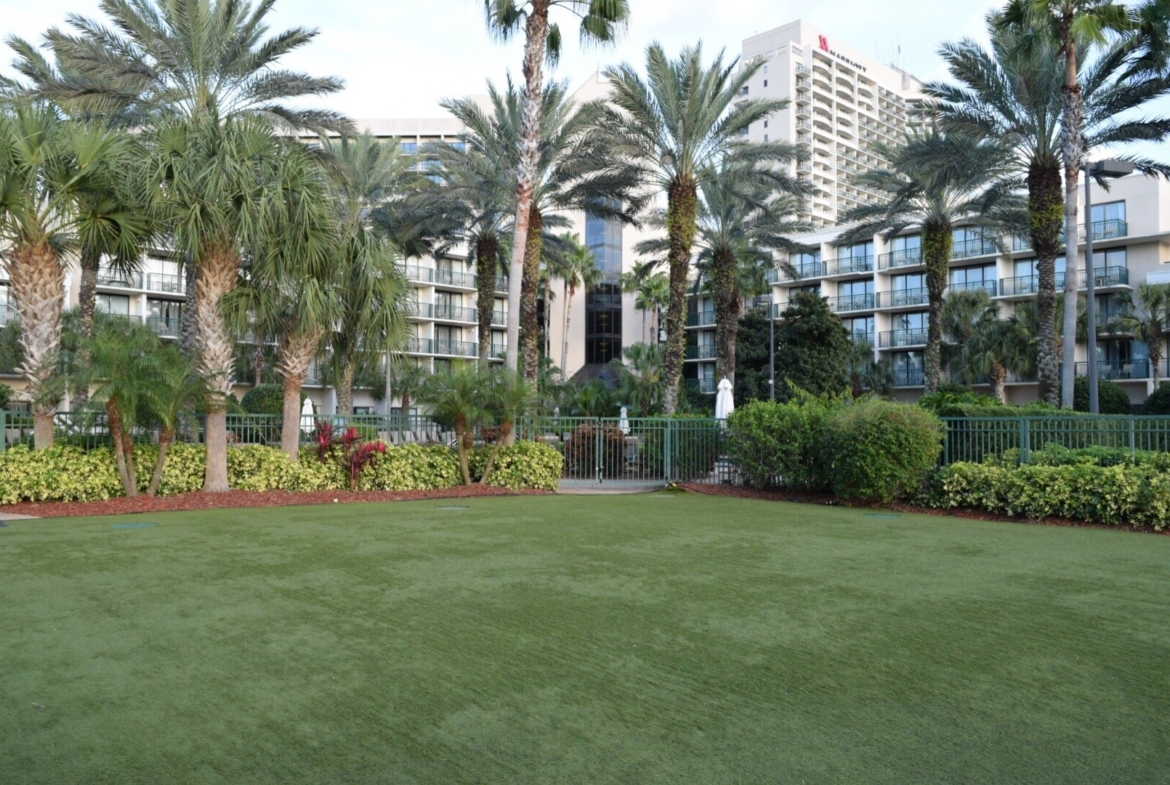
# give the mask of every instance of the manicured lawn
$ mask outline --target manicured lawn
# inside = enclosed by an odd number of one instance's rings
[[[689,496],[515,498],[162,514],[142,518],[155,528],[114,529],[112,518],[17,522],[0,529],[0,781],[4,783],[317,782],[443,783],[1070,782],[1165,782],[1170,765],[1170,537],[909,516],[875,517],[863,511]]]

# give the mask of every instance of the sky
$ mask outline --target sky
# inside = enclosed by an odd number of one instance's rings
[[[510,71],[518,81],[523,43],[518,39],[504,44],[493,40],[486,30],[480,0],[277,0],[271,23],[272,33],[297,25],[320,30],[315,41],[288,59],[286,66],[318,76],[333,75],[346,82],[344,93],[327,98],[323,104],[357,119],[441,117],[440,99],[484,93],[487,78],[501,83]],[[712,54],[722,48],[737,56],[745,38],[802,18],[849,46],[897,65],[925,80],[946,76],[936,52],[941,43],[970,36],[985,40],[983,17],[987,10],[1002,3],[985,0],[731,0],[630,0],[631,21],[621,40],[611,48],[582,50],[573,27],[574,19],[562,10],[557,14],[565,34],[565,53],[553,76],[575,86],[600,68],[619,62],[643,63],[646,45],[659,40],[671,54],[700,40]],[[69,12],[100,18],[98,0],[0,0],[0,39],[16,35],[37,42],[48,27],[62,24]],[[9,74],[10,50],[0,53],[0,70]],[[323,103],[306,101],[305,106],[319,106]]]

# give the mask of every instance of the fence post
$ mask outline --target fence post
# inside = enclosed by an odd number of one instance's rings
[[[1023,416],[1020,420],[1020,456],[1021,464],[1030,464],[1030,419]]]
[[[663,424],[664,429],[663,448],[664,452],[663,459],[663,471],[664,475],[663,480],[665,484],[669,484],[671,480],[671,440],[673,420],[668,418]]]
[[[7,425],[6,421],[7,417],[7,412],[0,408],[0,455],[6,450],[7,434]]]
[[[599,485],[603,483],[602,459],[602,434],[603,424],[600,418],[595,422],[595,460],[596,478]]]
[[[1135,419],[1132,415],[1128,420],[1129,440],[1129,444],[1131,455],[1136,454],[1136,442],[1135,423]]]

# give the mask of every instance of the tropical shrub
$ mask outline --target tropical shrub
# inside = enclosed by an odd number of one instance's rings
[[[1098,379],[1099,413],[1109,415],[1130,415],[1134,411],[1128,395],[1120,385],[1108,379]],[[1088,377],[1077,377],[1074,386],[1074,410],[1078,412],[1089,412],[1090,384]]]
[[[362,475],[359,486],[363,490],[397,491],[441,489],[456,486],[461,483],[461,474],[457,455],[453,449],[441,445],[425,446],[415,444],[408,444],[397,447],[389,447],[376,463]]]
[[[921,407],[940,416],[951,416],[944,413],[954,410],[959,407],[979,407],[995,409],[1008,408],[995,397],[979,394],[960,384],[949,382],[939,386],[936,392],[922,396],[916,403]]]
[[[176,442],[170,445],[168,449],[161,482],[158,491],[158,496],[169,496],[200,491],[204,483],[206,463],[206,451],[205,446]],[[139,468],[138,481],[140,492],[145,492],[149,486],[152,469],[157,461],[158,447],[152,444],[136,445],[135,452]]]
[[[824,447],[831,468],[833,493],[843,499],[887,503],[917,492],[937,463],[941,453],[944,430],[939,418],[919,407],[874,399],[844,407],[830,417],[825,430]]]
[[[244,411],[251,414],[282,415],[283,411],[283,387],[278,384],[261,384],[253,387],[245,393],[240,403]]]
[[[328,490],[341,490],[347,486],[344,470],[339,461],[333,460],[321,461],[318,456],[316,447],[304,447],[300,450],[298,459],[289,478],[287,491],[304,492]]]
[[[1148,466],[1074,464],[1053,466],[956,463],[941,469],[937,479],[936,505],[945,509],[960,508],[975,509],[996,514],[1034,518],[1057,517],[1109,525],[1148,525],[1160,530],[1170,524],[1170,476],[1164,471]]]
[[[1143,413],[1149,415],[1170,415],[1170,383],[1164,383],[1159,386],[1147,399],[1144,405]]]
[[[6,384],[0,383],[0,410],[4,410],[8,408],[15,394],[14,388]]]
[[[112,452],[108,447],[87,451],[71,446],[58,446],[38,451],[31,450],[22,444],[0,453],[0,504],[14,504],[24,501],[43,502],[104,500],[124,494]]]
[[[294,471],[288,457],[279,448],[253,445],[238,447],[228,450],[227,456],[229,485],[233,490],[252,491],[267,491],[285,489],[291,485]]]
[[[525,489],[556,490],[563,473],[564,459],[560,452],[550,445],[529,441],[518,441],[513,445],[500,448],[495,460],[488,485],[516,490]],[[471,456],[471,471],[477,482],[481,477],[491,450],[486,447],[474,450]]]
[[[565,460],[569,473],[576,478],[590,478],[596,476],[599,458],[601,459],[602,477],[611,479],[625,476],[628,462],[628,447],[626,435],[616,425],[587,422],[576,427],[565,444]],[[601,452],[598,456],[599,445]]]
[[[726,451],[745,480],[751,485],[758,488],[777,486],[806,491],[827,489],[831,484],[830,465],[823,448],[825,429],[831,416],[845,406],[844,399],[800,393],[789,402],[756,401],[734,411],[728,421],[729,435],[726,441]]]

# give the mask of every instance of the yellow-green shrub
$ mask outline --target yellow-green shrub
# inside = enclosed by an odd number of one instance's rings
[[[1102,466],[1083,464],[1051,466],[957,463],[940,469],[936,483],[935,504],[944,508],[969,508],[999,514],[1032,518],[1058,517],[1110,525],[1126,524],[1151,526],[1159,530],[1170,524],[1170,476],[1151,467],[1126,465]]]
[[[25,446],[16,446],[0,454],[0,504],[13,504],[25,501],[84,501],[103,500],[123,495],[112,452],[107,448],[96,449],[88,452],[76,447],[64,446],[34,452]]]
[[[158,492],[158,496],[169,496],[193,492],[201,490],[204,484],[206,464],[205,446],[181,443],[173,443],[168,449],[163,475]],[[148,488],[157,459],[158,449],[156,445],[142,445],[135,448],[139,490],[144,493]]]
[[[319,461],[316,447],[306,447],[301,449],[298,460],[289,478],[287,490],[301,492],[328,490],[340,490],[347,487],[343,469],[338,461],[332,458],[324,462]]]
[[[527,489],[556,490],[563,471],[564,458],[558,450],[550,445],[527,441],[520,441],[511,446],[500,448],[487,485],[515,490]],[[470,463],[473,478],[482,477],[491,450],[490,446],[473,450]]]
[[[229,448],[227,456],[229,485],[232,489],[247,491],[269,491],[289,488],[294,472],[293,466],[286,455],[280,449],[256,445]]]
[[[833,414],[825,428],[823,446],[831,471],[833,491],[839,498],[881,502],[888,502],[918,492],[941,455],[944,427],[938,418],[920,407],[875,399],[845,407]]]
[[[399,447],[387,447],[385,454],[381,455],[373,466],[367,468],[361,478],[359,489],[366,490],[399,491],[441,489],[461,484],[459,464],[455,451],[442,445],[424,446],[413,444],[407,444]]]

